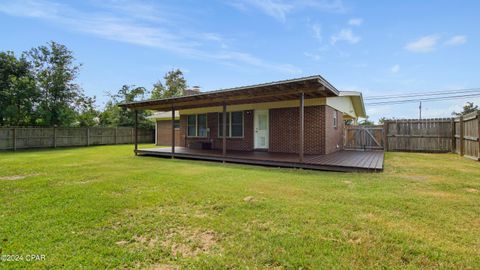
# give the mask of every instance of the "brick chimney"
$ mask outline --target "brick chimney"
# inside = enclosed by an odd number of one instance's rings
[[[192,88],[188,89],[187,88],[184,92],[184,96],[188,96],[197,94],[201,93],[200,88],[199,86],[193,86]]]

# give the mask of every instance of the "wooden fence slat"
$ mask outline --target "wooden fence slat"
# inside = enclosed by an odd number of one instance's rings
[[[16,151],[17,146],[16,145],[16,136],[17,138],[16,133],[16,128],[13,128],[12,132],[13,142],[12,141],[13,145],[13,151]]]
[[[132,143],[131,131],[131,127],[109,128],[62,128],[40,127],[0,127],[0,150],[12,150],[36,148],[50,148],[72,146],[83,146],[117,144]],[[139,143],[154,143],[154,129],[139,129]]]
[[[459,124],[460,128],[460,132],[459,136],[460,140],[460,153],[459,151],[460,156],[463,156],[464,154],[464,125],[463,116],[460,116],[460,120]]]
[[[478,142],[477,159],[478,160],[480,160],[480,111],[477,111],[477,137],[479,138]]]

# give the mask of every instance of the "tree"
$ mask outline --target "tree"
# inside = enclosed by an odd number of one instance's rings
[[[99,112],[95,107],[96,97],[84,97],[86,96],[79,98],[77,102],[77,120],[75,124],[77,126],[84,127],[88,127],[95,126],[99,124]]]
[[[135,115],[133,110],[129,110],[125,108],[120,108],[118,105],[122,103],[126,103],[135,101],[143,99],[147,91],[144,87],[137,87],[133,85],[123,85],[115,95],[110,94],[110,99],[107,103],[104,110],[100,115],[100,124],[106,126],[134,126],[135,122]],[[152,127],[152,122],[147,119],[150,113],[149,111],[139,111],[138,115],[139,119],[139,127]]]
[[[478,105],[474,105],[474,103],[472,102],[467,102],[463,107],[463,111],[458,113],[454,111],[452,114],[453,116],[457,116],[466,115],[466,114],[474,112],[479,110]]]
[[[386,117],[382,117],[378,120],[379,124],[383,124],[382,125],[386,122],[384,121],[387,121],[387,118]]]
[[[35,82],[28,63],[24,57],[17,59],[13,52],[0,52],[0,126],[7,125],[16,126],[32,124],[33,118],[33,110],[39,96],[38,90],[35,86]]]
[[[374,122],[367,119],[369,119],[369,116],[365,116],[367,117],[363,120],[361,122],[360,120],[358,124],[363,126],[374,125]]]
[[[30,62],[32,72],[34,76],[37,86],[40,91],[40,98],[37,110],[37,124],[51,126],[55,125],[60,126],[70,126],[75,122],[76,114],[75,107],[83,96],[83,92],[79,85],[74,82],[78,75],[80,66],[74,63],[75,59],[72,52],[65,46],[52,41],[47,44],[48,45],[32,49],[24,54]]]
[[[183,76],[182,70],[177,69],[169,71],[165,74],[164,79],[165,82],[163,83],[159,81],[153,85],[153,91],[152,89],[151,99],[157,99],[175,97],[182,96],[187,87],[187,83]]]

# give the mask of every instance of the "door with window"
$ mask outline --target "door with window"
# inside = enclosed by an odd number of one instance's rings
[[[255,110],[254,115],[254,148],[257,149],[268,149],[269,145],[269,111],[267,110]]]

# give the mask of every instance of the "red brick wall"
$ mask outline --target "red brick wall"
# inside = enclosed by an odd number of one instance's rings
[[[269,152],[298,153],[299,145],[299,112],[298,108],[283,108],[279,109],[270,109],[270,141]],[[304,150],[305,154],[323,154],[325,151],[325,142],[324,138],[325,134],[325,106],[310,106],[305,108],[305,121]]]
[[[157,121],[157,145],[160,146],[171,146],[171,138],[172,130],[171,121],[169,120],[163,120],[161,121]],[[180,131],[179,129],[175,129],[175,145],[177,146],[181,146],[181,142]]]
[[[322,105],[305,107],[305,154],[323,154],[333,152],[337,150],[337,144],[342,148],[343,142],[343,120],[342,113],[338,111],[338,124],[337,129],[333,128],[333,113],[335,110],[328,106]],[[269,152],[298,153],[299,143],[299,119],[298,108],[282,108],[280,109],[269,109],[269,116],[270,125],[269,130]],[[210,129],[209,138],[186,138],[186,131],[187,115],[182,115],[180,119],[180,140],[184,145],[188,147],[188,143],[196,141],[211,141],[214,149],[222,149],[222,139],[218,138],[218,113],[208,113],[207,118],[207,124]],[[244,111],[244,138],[240,139],[230,138],[227,139],[227,150],[233,150],[252,151],[254,146],[254,137],[253,133],[254,125],[254,111]]]
[[[326,135],[325,139],[326,143],[326,149],[325,153],[328,154],[339,150],[343,148],[343,133],[344,127],[343,114],[328,106],[325,106],[326,124]],[[333,116],[336,111],[337,113],[337,128],[334,127],[334,116]]]
[[[196,141],[207,141],[211,142],[214,149],[222,149],[222,138],[218,138],[218,113],[207,113],[207,125],[210,130],[208,138],[186,138],[186,132],[187,116],[182,114],[180,121],[181,129],[181,136],[187,147],[189,143]],[[227,150],[252,151],[253,149],[253,111],[249,110],[244,112],[244,138],[227,138]]]

